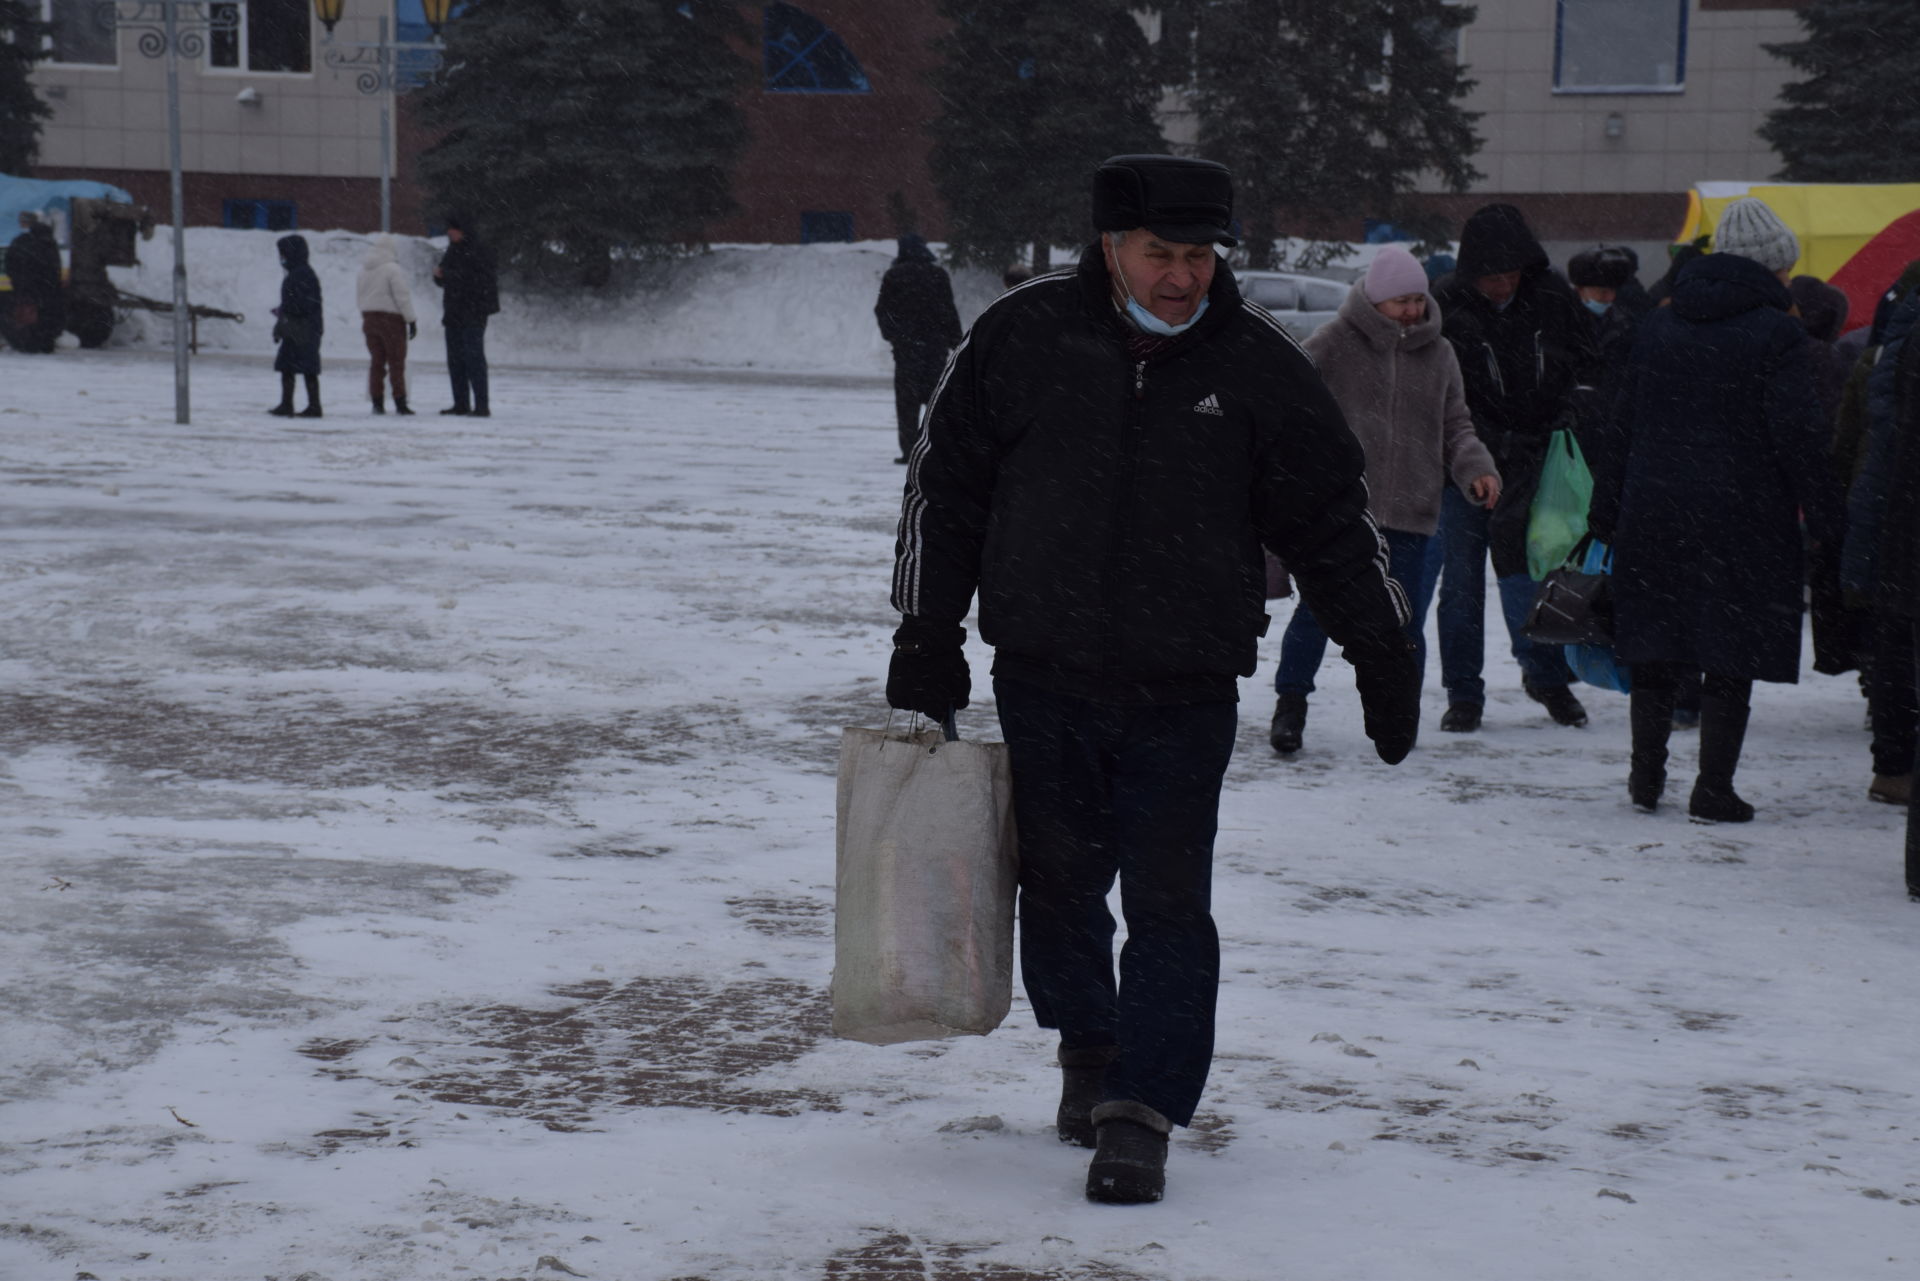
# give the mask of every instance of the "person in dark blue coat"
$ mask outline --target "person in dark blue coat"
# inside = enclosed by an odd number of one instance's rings
[[[1699,771],[1688,812],[1699,821],[1748,821],[1754,809],[1735,793],[1733,779],[1745,737],[1753,680],[1794,683],[1799,671],[1804,570],[1800,512],[1817,542],[1831,540],[1835,513],[1825,456],[1828,437],[1804,332],[1792,316],[1786,277],[1800,253],[1796,237],[1763,202],[1747,198],[1727,208],[1716,236],[1716,250],[1686,266],[1673,286],[1672,303],[1644,320],[1621,396],[1596,451],[1591,533],[1614,546],[1615,654],[1632,665],[1630,798],[1641,810],[1654,810],[1662,794],[1676,683],[1688,668],[1704,672]]]
[[[320,352],[324,323],[321,286],[309,260],[309,246],[302,235],[284,236],[276,243],[284,273],[279,307],[275,308],[274,338],[280,343],[274,366],[281,376],[281,402],[268,412],[276,416],[294,416],[293,402],[295,375],[304,376],[307,406],[298,416],[313,418],[323,417],[319,392]]]

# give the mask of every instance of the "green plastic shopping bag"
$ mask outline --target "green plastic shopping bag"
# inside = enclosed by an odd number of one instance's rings
[[[1562,565],[1587,531],[1588,513],[1594,481],[1571,429],[1553,430],[1538,489],[1529,510],[1526,544],[1529,573],[1536,582],[1544,579],[1549,572]]]

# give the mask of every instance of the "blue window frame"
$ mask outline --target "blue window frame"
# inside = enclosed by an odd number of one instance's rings
[[[791,4],[775,3],[764,8],[764,85],[768,92],[815,93],[868,93],[871,88],[861,65],[841,39],[817,19]]]
[[[851,242],[855,240],[855,227],[854,216],[851,212],[829,211],[804,211],[801,215],[801,243],[838,242]]]
[[[1678,93],[1684,91],[1688,0],[1557,0],[1553,87],[1555,93]]]
[[[297,203],[289,201],[240,199],[229,198],[222,201],[222,222],[228,228],[291,231],[297,229]]]

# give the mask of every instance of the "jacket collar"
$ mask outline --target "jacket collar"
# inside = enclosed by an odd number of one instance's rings
[[[1379,312],[1366,295],[1363,282],[1356,282],[1342,303],[1337,317],[1360,334],[1371,347],[1377,350],[1412,350],[1431,344],[1441,333],[1440,309],[1431,294],[1427,294],[1427,313],[1421,321],[1403,330],[1399,324]]]

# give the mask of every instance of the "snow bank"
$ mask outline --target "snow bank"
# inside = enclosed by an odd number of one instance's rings
[[[752,368],[847,375],[891,375],[891,357],[871,314],[881,277],[894,258],[893,240],[800,246],[734,245],[644,269],[637,284],[616,295],[585,293],[569,298],[530,297],[503,290],[502,311],[489,326],[489,356],[498,363],[586,369]],[[283,233],[189,227],[186,248],[191,302],[244,314],[245,323],[211,320],[199,325],[204,349],[271,357],[272,308],[277,304],[281,275],[275,243]],[[306,232],[328,312],[323,359],[363,360],[354,283],[372,236],[342,231]],[[411,274],[422,356],[436,360],[443,350],[439,295],[431,274],[446,241],[397,236],[400,262]],[[141,266],[112,272],[121,289],[161,300],[171,296],[171,247],[165,232],[141,247]],[[955,272],[955,292],[963,323],[969,323],[1001,290],[995,273],[976,269]],[[170,320],[155,313],[137,312],[115,332],[115,346],[152,347],[171,343]]]

